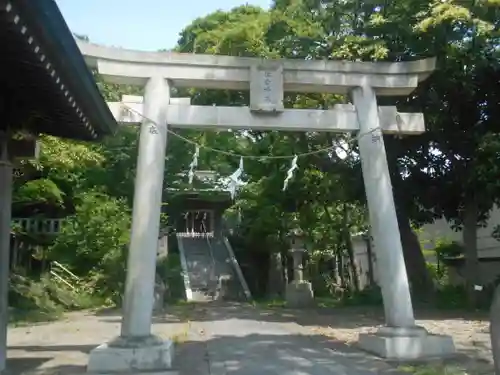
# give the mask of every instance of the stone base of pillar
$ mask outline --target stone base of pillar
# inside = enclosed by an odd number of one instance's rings
[[[287,307],[297,308],[313,306],[314,302],[314,295],[311,283],[306,281],[294,281],[286,286],[286,297]]]
[[[174,346],[172,340],[164,340],[154,336],[144,338],[128,339],[120,337],[108,343],[103,344],[97,347],[90,352],[87,368],[87,372],[91,374],[99,374],[142,373],[144,372],[158,374],[177,374],[172,369],[172,365],[174,354]]]
[[[455,346],[451,336],[430,334],[422,327],[417,326],[413,328],[399,328],[383,327],[377,332],[373,334],[360,334],[358,344],[360,348],[386,359],[398,361],[429,360],[427,359],[447,357],[456,354]]]

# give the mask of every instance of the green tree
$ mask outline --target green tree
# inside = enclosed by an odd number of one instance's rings
[[[74,214],[68,217],[60,233],[50,251],[49,258],[55,260],[68,266],[76,274],[87,280],[87,286],[94,294],[110,299],[116,303],[120,303],[125,278],[126,258],[131,222],[130,208],[125,200],[110,197],[97,191],[88,191],[76,197],[76,210]]]
[[[441,215],[463,226],[466,211],[472,229],[464,231],[468,250],[469,285],[474,283],[474,277],[475,232],[476,225],[485,219],[497,196],[497,130],[498,96],[494,77],[498,74],[498,4],[492,1],[479,2],[467,4],[424,0],[407,0],[400,2],[344,2],[309,0],[275,0],[270,13],[254,7],[243,6],[228,12],[217,12],[195,21],[181,33],[178,50],[184,52],[214,53],[241,56],[367,60],[400,61],[437,56],[439,74],[434,74],[408,98],[380,100],[381,104],[396,104],[400,110],[423,111],[426,117],[428,131],[422,135],[405,138],[386,136],[386,144],[395,193],[398,217],[408,271],[414,292],[433,290],[418,240],[411,225],[428,222]],[[319,136],[301,135],[308,141],[287,143],[287,135],[251,131],[248,151],[267,153],[270,149],[289,154],[338,140],[338,136],[327,135]],[[262,195],[270,193],[269,182],[275,178],[276,194],[262,200],[263,204],[279,203],[278,185],[284,168],[269,162],[267,167],[248,174],[266,176],[258,182],[263,186],[255,191]],[[319,106],[328,108],[334,101],[349,99],[309,95],[289,95],[285,102],[290,106],[311,105],[310,99],[316,99]],[[203,91],[198,93],[205,103],[224,104],[225,100],[237,104],[247,100],[245,93],[213,94]],[[322,171],[336,169],[342,164],[330,157],[318,157],[315,164]],[[354,161],[342,176],[358,176],[354,185],[359,186],[359,165]],[[316,190],[305,183],[301,176],[296,176],[308,193]],[[279,233],[264,223],[261,228]],[[300,135],[293,135],[293,140],[300,139]],[[260,226],[252,220],[253,227]]]
[[[320,236],[316,227],[324,228],[322,223],[325,219],[325,204],[330,216],[343,217],[343,200],[348,199],[357,207],[361,207],[362,196],[359,161],[351,156],[345,160],[340,160],[335,154],[324,153],[300,159],[300,168],[286,192],[282,193],[283,181],[291,159],[246,159],[245,168],[248,184],[235,204],[244,219],[239,228],[248,249],[270,249],[269,256],[270,271],[267,277],[269,286],[281,288],[280,275],[284,273],[282,266],[288,247],[286,236],[291,216],[300,213],[301,223],[324,250],[333,248],[329,244],[343,243],[347,239],[338,237],[335,226],[331,226]],[[183,52],[212,53],[239,56],[256,56],[268,58],[285,57],[301,58],[307,56],[313,48],[314,39],[319,35],[316,28],[308,24],[307,16],[300,18],[299,13],[284,15],[277,11],[271,13],[252,6],[242,6],[227,12],[216,12],[195,21],[182,32],[176,50]],[[313,134],[246,131],[242,132],[221,132],[204,135],[211,146],[217,141],[219,145],[228,147],[233,152],[245,155],[259,155],[290,156],[332,146],[344,137],[332,134]],[[248,105],[248,92],[230,92],[222,90],[197,90],[190,92],[196,104],[239,105]],[[328,95],[300,95],[289,93],[285,99],[285,105],[290,108],[330,108],[333,104],[343,101],[343,97]],[[309,52],[300,55],[290,39],[284,40],[279,38],[294,38],[297,31],[300,35],[302,46],[309,42]],[[222,172],[227,170],[226,166],[236,167],[239,158],[232,158],[221,165],[221,158],[211,158],[212,164]],[[348,181],[352,185],[336,184],[341,180]],[[268,290],[275,295],[280,290]],[[344,250],[340,244],[336,251]]]

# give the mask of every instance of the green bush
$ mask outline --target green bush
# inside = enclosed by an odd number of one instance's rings
[[[107,303],[120,304],[124,287],[126,267],[126,254],[129,242],[129,235],[131,223],[131,217],[130,210],[124,200],[114,198],[96,191],[92,191],[80,195],[77,200],[76,213],[67,220],[63,226],[61,232],[49,252],[50,259],[64,264],[86,282],[89,293],[102,299]]]
[[[327,297],[331,296],[336,295],[337,290],[336,281],[331,272],[325,272],[321,273],[312,274],[311,281],[315,295],[315,296],[320,297]]]
[[[462,309],[467,307],[467,296],[465,286],[461,285],[443,285],[437,292],[436,307],[444,309]]]
[[[48,274],[42,275],[39,279],[35,280],[12,272],[10,279],[9,302],[11,310],[11,321],[25,320],[34,321],[47,321],[56,319],[60,317],[64,311],[91,308],[101,303],[83,290],[73,289],[62,283],[58,283],[55,279]]]
[[[380,287],[376,286],[372,286],[364,289],[358,292],[352,292],[345,295],[341,300],[341,304],[349,306],[358,306],[356,305],[365,306],[379,306],[383,304],[383,301]]]
[[[180,259],[180,257],[178,253],[169,252],[168,256],[161,261],[157,265],[157,271],[159,275],[163,282],[167,285],[168,291],[167,299],[174,301],[180,300],[185,298],[185,294],[184,283],[182,275],[182,269]]]
[[[462,245],[455,241],[441,240],[436,243],[434,250],[438,259],[442,260],[446,260],[448,258],[456,258],[464,254],[464,249]]]
[[[52,299],[67,310],[78,310],[91,308],[101,304],[101,300],[93,296],[86,291],[79,288],[72,289],[65,285],[54,282],[54,280],[48,280],[47,289]]]
[[[45,280],[35,281],[21,275],[12,273],[9,281],[9,305],[12,310],[10,315],[11,321],[24,320],[35,320],[40,321],[57,319],[63,312],[64,308],[52,299]]]
[[[428,271],[432,279],[438,287],[439,288],[443,285],[447,285],[449,280],[448,277],[448,271],[447,266],[443,265],[444,264],[439,265],[434,263],[428,262],[427,261],[426,266]]]

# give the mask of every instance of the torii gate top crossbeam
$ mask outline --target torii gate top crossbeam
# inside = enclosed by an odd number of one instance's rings
[[[358,62],[315,60],[310,61],[286,59],[270,60],[255,58],[164,52],[145,52],[102,46],[81,41],[76,41],[89,66],[96,68],[109,81],[114,83],[143,85],[152,75],[159,75],[171,80],[174,86],[203,88],[245,90],[250,88],[252,69],[282,70],[283,90],[290,92],[333,93],[346,94],[354,87],[366,85],[370,86],[376,91],[377,95],[404,96],[412,92],[420,82],[426,79],[435,68],[435,58],[406,62],[391,63],[385,62]]]

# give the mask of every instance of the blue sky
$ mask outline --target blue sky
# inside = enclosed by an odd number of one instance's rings
[[[179,32],[196,18],[204,16],[219,9],[227,10],[246,3],[268,8],[272,0],[115,0],[56,0],[56,1],[70,28],[75,33],[87,35],[92,42],[132,49],[155,51],[164,48],[171,48],[175,46],[177,41]]]

